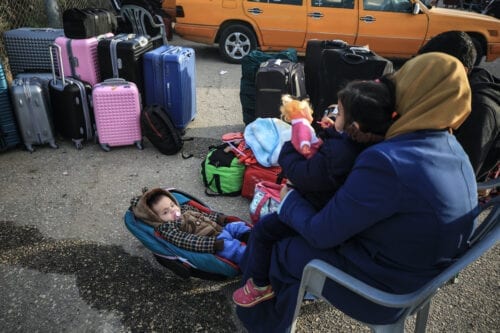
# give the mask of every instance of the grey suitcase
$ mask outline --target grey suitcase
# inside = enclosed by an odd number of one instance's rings
[[[44,93],[46,96],[47,101],[49,108],[49,110],[52,110],[52,106],[49,93],[49,86],[50,80],[51,82],[53,78],[53,74],[49,72],[28,72],[26,73],[20,73],[16,75],[14,79],[29,80],[33,78],[37,78],[42,84],[42,88]]]
[[[7,31],[3,35],[11,72],[13,76],[25,72],[51,72],[51,64],[49,51],[49,47],[55,40],[58,36],[64,36],[63,29],[43,28],[32,28],[24,27]]]
[[[54,131],[50,109],[43,86],[43,81],[35,77],[24,79],[15,79],[11,86],[11,93],[13,106],[22,139],[28,151],[33,152],[34,150],[33,145],[39,145],[48,144],[53,148],[59,148],[55,142]]]

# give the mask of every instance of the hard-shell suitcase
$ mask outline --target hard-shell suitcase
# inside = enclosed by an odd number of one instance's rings
[[[136,85],[123,79],[109,79],[94,86],[92,92],[92,97],[97,130],[97,136],[100,144],[103,150],[109,151],[111,146],[118,146],[135,144],[140,149],[142,149],[142,135],[140,123],[140,117],[141,107],[140,96]]]
[[[20,73],[15,76],[15,79],[28,80],[33,78],[37,78],[42,84],[42,88],[44,93],[46,97],[47,102],[49,106],[49,109],[52,115],[52,104],[50,99],[49,86],[50,82],[53,78],[53,74],[50,72],[27,72],[25,73]]]
[[[351,46],[346,49],[327,49],[323,50],[322,54],[320,74],[320,96],[318,106],[314,113],[315,119],[320,118],[324,110],[331,104],[337,104],[337,92],[349,82],[353,80],[370,80],[378,78],[393,71],[393,66],[392,62],[376,54],[365,47]]]
[[[40,145],[48,143],[53,148],[58,148],[55,142],[54,130],[53,126],[52,117],[46,95],[43,89],[43,82],[39,79],[35,77],[30,79],[15,79],[12,84],[11,91],[12,101],[22,139],[28,151],[33,152],[34,150],[33,145]]]
[[[16,146],[21,143],[17,127],[17,123],[13,112],[12,107],[11,101],[9,93],[8,85],[3,68],[2,64],[0,64],[0,152]]]
[[[288,94],[298,98],[302,98],[306,96],[305,83],[305,77],[302,63],[297,63],[284,59],[271,59],[261,64],[256,75],[256,102],[255,117],[280,117],[281,95]]]
[[[67,38],[78,39],[84,39],[108,33],[114,33],[117,28],[117,19],[114,13],[106,9],[100,8],[85,8],[81,9],[77,8],[68,8],[63,13],[63,25],[64,33]]]
[[[95,131],[95,124],[91,102],[92,86],[88,83],[72,78],[64,76],[64,70],[61,66],[61,47],[55,43],[51,48],[51,54],[56,54],[56,59],[53,59],[53,77],[49,85],[50,99],[52,103],[54,118],[54,124],[57,132],[67,139],[71,139],[77,149],[83,149],[83,141],[93,139]],[[59,64],[59,70],[60,76],[56,76],[55,63]]]
[[[304,64],[305,82],[306,92],[309,97],[311,105],[316,114],[323,114],[324,110],[321,110],[319,106],[320,94],[320,83],[319,85],[320,75],[322,54],[325,49],[345,49],[349,47],[349,44],[341,40],[328,40],[312,39],[307,42]]]
[[[196,115],[196,80],[195,53],[193,49],[185,47],[165,45],[148,52],[144,55],[143,66],[144,64],[145,92],[146,105],[160,104],[170,115],[176,128],[184,129],[188,124]]]
[[[7,31],[4,34],[5,46],[9,60],[10,69],[13,76],[23,72],[51,72],[51,67],[49,50],[49,46],[54,42],[57,37],[64,35],[63,29],[41,28],[30,28],[24,27]]]
[[[66,74],[67,75],[79,80],[87,82],[92,85],[92,86],[101,81],[97,52],[98,40],[107,37],[112,37],[113,33],[109,33],[84,39],[73,39],[62,36],[55,39],[55,43],[60,46],[63,69]]]
[[[101,75],[102,80],[113,78],[122,78],[127,81],[135,83],[141,94],[144,90],[143,83],[143,55],[147,52],[153,50],[153,45],[147,36],[143,36],[132,34],[119,34],[113,37],[101,39],[98,43],[98,58]]]

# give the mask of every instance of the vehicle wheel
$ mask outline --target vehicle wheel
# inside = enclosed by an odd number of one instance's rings
[[[474,64],[474,66],[478,66],[481,62],[484,56],[485,56],[485,52],[480,41],[476,38],[475,37],[471,37],[477,52],[476,60]]]
[[[248,54],[257,47],[257,41],[255,35],[251,29],[241,24],[237,24],[233,25],[229,25],[222,31],[219,42],[219,49],[221,54],[225,61],[232,63],[241,63],[242,58]]]

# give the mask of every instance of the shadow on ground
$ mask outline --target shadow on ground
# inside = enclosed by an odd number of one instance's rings
[[[232,311],[224,295],[211,282],[193,279],[187,281],[179,279],[166,270],[157,269],[149,262],[139,257],[132,256],[116,245],[106,245],[78,240],[56,240],[44,237],[34,226],[20,226],[8,221],[0,221],[0,264],[20,266],[44,273],[70,274],[75,275],[80,298],[94,309],[113,312],[121,315],[123,325],[133,332],[141,332],[155,330],[185,332],[203,331],[208,332],[234,332],[238,330],[226,315]]]

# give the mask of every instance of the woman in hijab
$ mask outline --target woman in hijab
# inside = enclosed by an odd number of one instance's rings
[[[409,60],[392,78],[395,84],[396,111],[400,116],[389,129],[385,140],[364,150],[359,156],[347,180],[323,209],[317,211],[296,191],[290,188],[284,196],[278,212],[281,221],[295,230],[299,235],[279,241],[273,247],[269,277],[275,297],[251,307],[237,307],[237,314],[249,332],[286,332],[291,325],[303,268],[312,259],[322,259],[370,285],[394,293],[408,293],[416,290],[437,275],[465,251],[467,241],[473,230],[478,213],[475,176],[467,156],[451,132],[461,125],[470,112],[471,96],[464,66],[453,57],[440,53],[428,53]],[[395,322],[401,310],[376,305],[329,281],[325,287],[324,294],[336,307],[355,319],[372,324],[384,324]],[[245,259],[252,256],[252,235],[241,265],[243,273],[242,281],[246,281],[253,273],[245,270]]]

